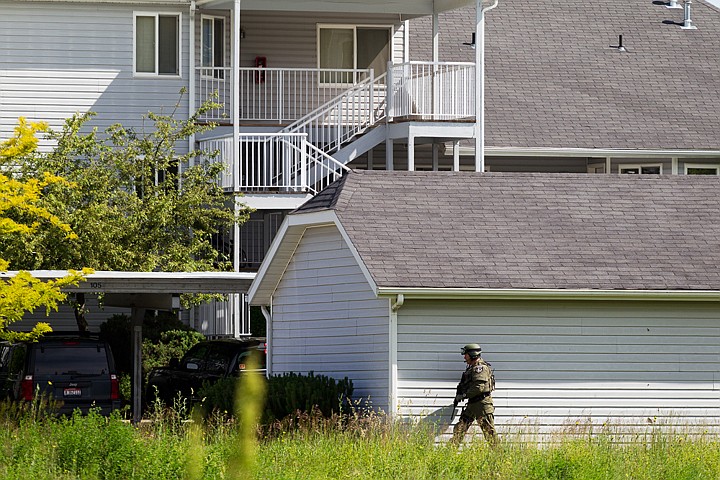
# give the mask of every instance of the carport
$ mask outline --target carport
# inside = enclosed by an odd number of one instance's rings
[[[180,307],[179,296],[185,293],[210,293],[225,294],[246,293],[255,277],[256,273],[236,272],[135,272],[97,271],[88,275],[77,286],[64,289],[67,293],[81,293],[104,294],[104,305],[130,308],[133,328],[132,333],[132,400],[133,422],[138,422],[141,417],[142,358],[141,353],[143,319],[146,310],[172,310]],[[36,278],[45,281],[65,277],[69,272],[60,270],[40,270],[29,272]],[[0,279],[13,277],[17,272],[0,272]]]

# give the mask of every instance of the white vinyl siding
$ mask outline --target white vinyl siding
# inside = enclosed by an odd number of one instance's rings
[[[648,418],[660,424],[716,422],[720,414],[720,306],[710,303],[643,302],[485,301],[469,302],[407,301],[399,311],[398,328],[398,401],[402,415],[422,415],[447,423],[456,385],[464,368],[460,347],[471,342],[481,343],[484,358],[494,366],[497,386],[495,394],[496,420],[502,432],[524,427],[545,431],[562,428],[577,421],[603,424],[645,426]]]
[[[273,297],[271,341],[271,372],[276,375],[285,372],[313,372],[339,379],[347,376],[354,382],[355,398],[371,398],[373,407],[387,409],[389,343],[388,302],[375,297],[354,257],[336,227],[313,227],[306,230]]]
[[[73,309],[69,306],[65,305],[61,305],[58,310],[46,315],[45,310],[41,308],[32,313],[26,313],[22,320],[11,324],[10,330],[17,331],[30,331],[39,322],[47,322],[55,332],[63,332],[72,331],[77,332],[78,328]],[[122,314],[131,317],[131,308],[109,307],[100,306],[96,295],[87,294],[86,297],[86,309],[87,307],[86,319],[90,331],[95,333],[99,332],[100,325],[106,321],[112,316]]]
[[[242,11],[242,25],[245,32],[245,38],[241,39],[241,67],[253,66],[255,57],[262,56],[267,58],[269,68],[285,67],[290,68],[316,68],[319,64],[317,52],[318,48],[317,28],[318,24],[329,25],[346,25],[350,22],[368,27],[392,28],[394,32],[392,43],[392,57],[394,62],[402,62],[404,57],[404,24],[394,15],[350,14],[344,15],[318,12],[313,14],[302,12],[297,13]]]
[[[0,138],[8,138],[19,117],[23,116],[32,121],[47,120],[53,128],[60,128],[65,120],[76,112],[94,111],[98,114],[89,123],[101,130],[114,123],[137,129],[147,128],[147,121],[142,118],[148,111],[168,113],[180,99],[179,90],[188,83],[180,77],[134,77],[133,66],[134,53],[133,49],[134,19],[132,7],[113,4],[99,4],[95,5],[66,3],[4,2],[0,21],[3,43],[3,60],[0,64]],[[187,95],[177,110],[178,119],[187,116]],[[183,15],[183,31],[188,31],[187,15]],[[178,152],[184,152],[186,145],[178,144]],[[188,62],[186,57],[180,64],[185,70]],[[187,57],[188,48],[181,48],[182,53]]]

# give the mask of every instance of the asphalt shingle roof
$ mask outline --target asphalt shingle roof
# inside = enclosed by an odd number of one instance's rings
[[[486,14],[486,143],[489,147],[720,150],[720,10],[701,0],[692,3],[692,18],[697,30],[682,30],[683,9],[668,9],[665,2],[646,0],[565,0],[559,1],[501,0],[498,7]],[[475,7],[442,14],[440,18],[440,61],[474,61],[474,51],[460,44],[469,41],[475,26]],[[411,60],[430,60],[429,19],[413,20],[411,47]],[[617,50],[619,35],[623,36],[626,54]]]
[[[445,172],[353,171],[322,195],[311,200],[292,214],[329,209],[334,210],[379,287],[478,288],[521,288],[683,290],[720,290],[720,177],[711,176],[544,174]]]

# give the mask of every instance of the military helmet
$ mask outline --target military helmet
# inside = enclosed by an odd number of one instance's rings
[[[472,358],[476,358],[480,356],[481,352],[481,348],[479,344],[468,344],[461,348],[461,352],[463,355],[467,354]]]

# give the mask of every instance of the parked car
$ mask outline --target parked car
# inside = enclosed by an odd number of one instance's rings
[[[264,338],[247,337],[238,339],[220,339],[203,341],[190,348],[180,360],[173,358],[168,366],[155,368],[150,371],[146,389],[146,399],[148,403],[152,402],[156,399],[160,399],[167,405],[172,405],[175,399],[180,397],[193,402],[200,400],[199,391],[205,383],[211,384],[223,378],[237,376],[249,370],[247,365],[250,355],[256,351],[259,363],[258,369],[264,373],[266,366],[266,343]]]
[[[3,343],[0,347],[0,397],[18,401],[31,401],[44,394],[50,399],[57,403],[57,414],[71,414],[76,408],[86,414],[90,408],[97,408],[100,413],[107,415],[120,408],[119,383],[111,350],[108,344],[94,336],[75,334],[47,334],[36,342]]]

